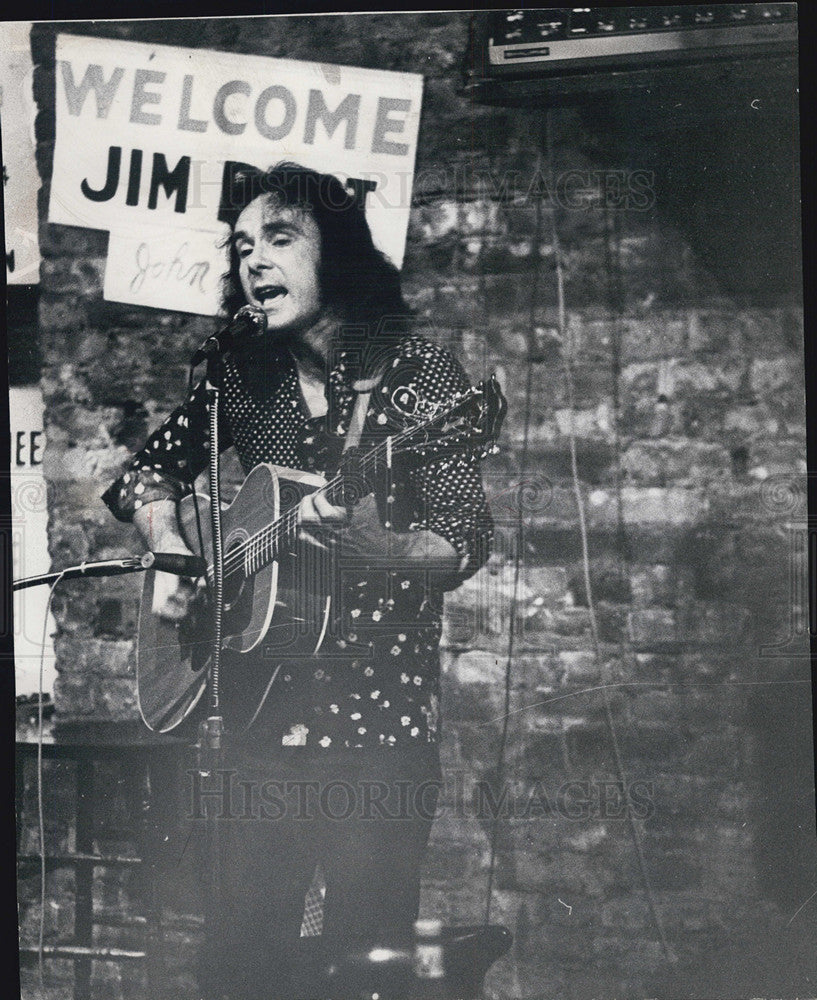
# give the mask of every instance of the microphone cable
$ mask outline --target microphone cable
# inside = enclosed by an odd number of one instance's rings
[[[50,586],[49,593],[43,620],[43,627],[39,661],[37,715],[37,747],[36,780],[40,874],[40,911],[38,935],[38,974],[40,990],[44,992],[44,948],[46,892],[46,856],[43,787],[43,749],[44,735],[43,714],[44,684],[44,665],[49,616],[51,611],[51,605],[56,586],[61,582],[63,574],[61,572]]]

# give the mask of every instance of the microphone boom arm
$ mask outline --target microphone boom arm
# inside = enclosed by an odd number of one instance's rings
[[[49,585],[61,580],[67,580],[85,577],[96,577],[120,575],[152,569],[177,575],[198,577],[206,573],[206,563],[202,558],[171,553],[160,553],[148,552],[141,556],[133,556],[120,559],[85,562],[56,572],[28,577],[13,582],[12,589],[16,591],[40,585]]]

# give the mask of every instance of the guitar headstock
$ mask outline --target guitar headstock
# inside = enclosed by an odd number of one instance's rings
[[[496,443],[507,409],[507,404],[496,376],[490,378],[442,403],[428,404],[416,399],[405,389],[397,389],[391,398],[392,405],[402,416],[402,429],[393,439],[393,451],[415,453],[425,458],[455,451],[464,451],[482,458],[497,450]]]

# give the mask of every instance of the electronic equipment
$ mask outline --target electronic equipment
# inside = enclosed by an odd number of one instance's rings
[[[490,74],[506,75],[533,71],[550,74],[581,70],[644,65],[649,63],[730,57],[750,53],[760,54],[793,49],[797,38],[797,6],[794,2],[640,7],[580,7],[493,11],[488,14],[487,62]]]
[[[486,104],[547,106],[596,101],[605,93],[638,91],[653,96],[681,93],[680,103],[691,110],[701,100],[690,97],[695,88],[707,96],[703,104],[733,106],[732,94],[759,87],[755,96],[796,102],[798,24],[796,3],[721,4],[550,8],[489,11],[473,14],[468,50],[465,57],[463,95]]]

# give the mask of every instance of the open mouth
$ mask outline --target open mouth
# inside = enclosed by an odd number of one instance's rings
[[[253,291],[254,298],[260,303],[263,304],[269,301],[277,299],[286,295],[288,291],[283,286],[277,285],[265,285],[256,287]]]

